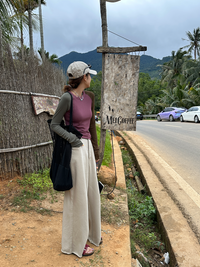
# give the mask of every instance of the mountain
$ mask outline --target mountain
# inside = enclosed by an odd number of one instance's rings
[[[102,70],[102,54],[97,52],[96,48],[95,50],[87,52],[88,53],[79,53],[74,51],[59,58],[62,62],[61,67],[64,71],[65,74],[68,66],[74,61],[83,61],[87,63],[92,65],[92,68],[96,70],[98,72]],[[159,74],[161,70],[161,68],[157,66],[169,61],[171,56],[165,57],[162,60],[154,58],[150,56],[146,55],[142,55],[140,58],[140,72],[147,73],[149,74],[151,78],[155,78],[160,79],[160,75]]]
[[[170,56],[166,57],[162,57],[164,58],[162,60],[154,58],[150,56],[146,55],[142,55],[140,58],[140,72],[147,73],[149,74],[151,78],[155,78],[160,79],[161,77],[160,75],[161,69],[162,68],[157,65],[162,65],[166,62],[170,61],[171,57]]]

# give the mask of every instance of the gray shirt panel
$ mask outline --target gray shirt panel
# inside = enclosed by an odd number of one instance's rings
[[[70,109],[71,103],[71,95],[70,97],[69,93],[64,93],[61,97],[58,106],[54,115],[52,119],[51,126],[50,124],[51,129],[63,138],[67,140],[71,145],[73,147],[79,147],[83,145],[83,144],[77,136],[67,131],[60,126],[60,124],[63,119],[65,113]]]

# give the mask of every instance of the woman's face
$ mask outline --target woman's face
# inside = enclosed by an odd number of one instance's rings
[[[86,88],[89,88],[90,86],[91,81],[91,77],[89,73],[86,77]]]

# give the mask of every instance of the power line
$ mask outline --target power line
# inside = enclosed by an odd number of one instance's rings
[[[121,38],[126,40],[139,46],[141,46],[141,45],[128,39],[124,37],[109,30],[107,31]]]

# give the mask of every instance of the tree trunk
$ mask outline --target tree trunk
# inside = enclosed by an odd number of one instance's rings
[[[32,58],[34,54],[33,45],[33,36],[32,21],[32,13],[31,4],[31,0],[28,0],[28,5],[29,5],[28,9],[29,25],[29,39],[30,51],[30,55]]]
[[[44,42],[43,27],[42,13],[41,4],[41,0],[38,0],[39,10],[39,15],[40,25],[40,29],[41,45],[41,52],[42,60],[44,63],[45,58],[44,51]]]
[[[104,0],[100,0],[101,19],[102,23],[102,45],[103,47],[107,47],[108,45],[108,37],[107,30],[106,5],[106,1]],[[101,122],[101,128],[100,147],[100,157],[98,165],[98,169],[99,171],[103,160],[104,154],[105,145],[106,135],[106,130],[104,129],[102,129],[102,119]],[[101,97],[101,109],[103,105],[104,87],[104,83],[105,65],[105,53],[102,53],[102,78]],[[101,118],[102,116],[102,108],[101,110]]]
[[[24,47],[23,32],[23,28],[22,17],[20,17],[20,29],[21,37],[20,35],[21,49],[21,59],[23,62],[24,58]]]
[[[23,0],[20,1],[21,6],[20,11],[21,15],[20,16],[20,33],[21,37],[20,35],[21,49],[21,59],[23,62],[24,58],[24,42],[23,37],[24,39],[23,34],[23,21],[22,17],[23,9]]]
[[[0,71],[4,70],[3,69],[3,48],[2,35],[2,31],[1,20],[0,22]]]

